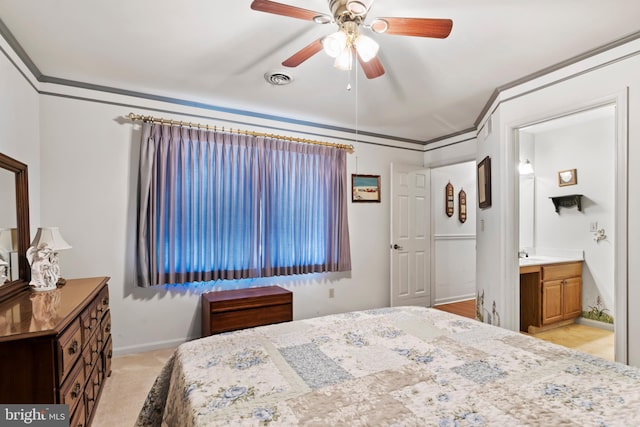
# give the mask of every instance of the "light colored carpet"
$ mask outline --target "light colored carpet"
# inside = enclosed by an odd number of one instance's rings
[[[112,374],[106,381],[92,425],[94,427],[133,426],[145,400],[146,396],[165,363],[174,352],[175,348],[164,349],[141,353],[114,357],[112,361]]]

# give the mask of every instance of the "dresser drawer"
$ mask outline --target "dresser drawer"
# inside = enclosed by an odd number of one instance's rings
[[[65,404],[69,406],[69,413],[73,413],[73,411],[80,401],[82,401],[85,381],[85,376],[83,368],[83,363],[77,363],[63,384],[60,389],[60,403]]]
[[[109,308],[109,292],[108,287],[105,287],[105,288],[101,290],[100,294],[98,295],[96,305],[97,303],[97,311],[102,314],[104,314]]]
[[[99,360],[99,355],[101,350],[100,345],[98,339],[99,334],[94,334],[90,340],[83,351],[83,360],[84,364],[85,374],[88,377],[93,368],[96,366]]]
[[[64,380],[71,370],[74,364],[78,359],[82,353],[82,333],[79,320],[75,319],[62,333],[59,338],[60,352],[61,356],[60,371],[60,382],[64,381]]]
[[[558,280],[565,279],[571,277],[581,276],[582,272],[582,262],[576,262],[574,263],[561,264],[557,264],[546,266],[542,266],[542,281],[553,280]]]
[[[86,415],[84,399],[80,399],[75,410],[72,414],[70,420],[69,427],[86,427]]]
[[[102,386],[104,375],[103,363],[100,356],[98,360],[88,379],[85,387],[86,405],[87,413],[92,413],[95,405],[99,396]]]
[[[111,319],[110,312],[111,311],[107,310],[102,320],[100,327],[101,328],[99,336],[99,343],[101,347],[110,336],[111,330]]]
[[[85,309],[81,315],[81,320],[83,339],[86,344],[89,340],[89,339],[94,332],[98,329],[100,320],[98,309],[100,305],[98,298],[95,298]]]
[[[232,311],[212,313],[210,327],[213,334],[240,329],[266,325],[288,321],[292,321],[292,309],[290,304],[279,305]]]
[[[104,373],[105,377],[109,377],[111,374],[111,365],[113,356],[111,335],[107,340],[103,351],[104,369]]]

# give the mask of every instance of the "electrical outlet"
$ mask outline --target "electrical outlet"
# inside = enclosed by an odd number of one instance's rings
[[[590,222],[590,227],[589,231],[592,232],[597,232],[598,228],[598,223],[596,222]]]
[[[329,291],[329,298],[334,298],[334,288],[330,288]]]

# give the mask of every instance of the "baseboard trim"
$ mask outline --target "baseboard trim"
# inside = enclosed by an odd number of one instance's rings
[[[452,297],[439,299],[434,301],[434,306],[438,305],[447,304],[465,301],[476,298],[475,294],[469,294],[467,295],[458,296]]]
[[[614,331],[614,324],[603,322],[581,317],[580,317],[576,319],[576,323],[581,324],[588,326],[606,330],[609,331]]]
[[[163,349],[168,348],[174,348],[184,343],[201,337],[197,336],[198,337],[194,337],[183,339],[176,339],[172,340],[160,341],[138,345],[119,347],[114,348],[113,352],[114,356],[120,356],[130,354],[140,353],[150,351]]]

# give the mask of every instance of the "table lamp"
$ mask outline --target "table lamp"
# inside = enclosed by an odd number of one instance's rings
[[[30,285],[34,291],[46,291],[56,289],[57,285],[63,286],[67,281],[60,277],[60,270],[58,262],[58,251],[72,248],[62,237],[59,231],[58,227],[39,227],[27,253],[27,258],[31,266],[32,274]]]

